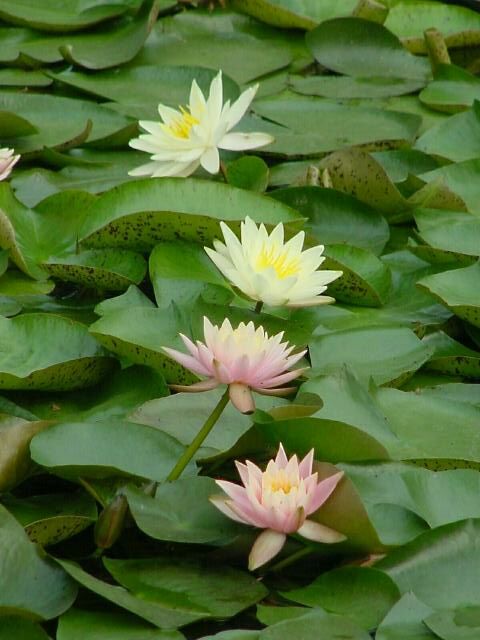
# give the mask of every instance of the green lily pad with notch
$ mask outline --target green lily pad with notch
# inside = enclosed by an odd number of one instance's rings
[[[131,120],[101,105],[82,100],[46,94],[2,91],[0,95],[0,111],[11,112],[29,122],[39,132],[12,139],[16,151],[24,156],[37,154],[45,147],[60,149],[70,148],[88,140],[96,145],[108,145],[109,141],[116,146],[127,141],[135,134],[137,125]]]
[[[83,587],[112,603],[149,622],[162,630],[171,630],[191,623],[205,617],[209,617],[205,610],[191,603],[184,597],[180,603],[180,598],[176,601],[170,596],[171,592],[167,592],[155,600],[147,600],[143,596],[138,597],[122,587],[105,582],[89,574],[76,564],[70,561],[57,559],[56,561],[64,570],[70,576]],[[173,640],[177,640],[174,635]]]
[[[93,0],[82,1],[76,0],[54,0],[46,5],[39,4],[34,0],[22,0],[18,2],[11,0],[2,0],[0,7],[0,17],[7,22],[29,26],[36,29],[50,31],[64,31],[77,30],[93,26],[107,20],[117,17],[130,10],[138,8],[139,4],[138,0],[117,0],[109,2],[105,2],[100,5]]]
[[[136,616],[118,610],[112,611],[91,611],[83,609],[72,608],[60,617],[58,625],[57,640],[84,640],[90,635],[91,640],[184,640],[184,636],[179,631],[158,629]]]
[[[183,451],[183,447],[174,439],[158,430],[142,425],[135,425],[120,418],[102,421],[64,422],[54,425],[37,436],[32,441],[30,447],[32,458],[39,464],[66,478],[75,479],[79,476],[96,479],[100,479],[118,476],[145,478],[159,482],[164,481]],[[122,444],[118,446],[111,446],[114,442]]]
[[[360,78],[385,78],[410,81],[415,80],[425,84],[431,72],[429,62],[423,58],[415,57],[404,48],[398,38],[383,25],[372,21],[353,17],[345,17],[325,21],[306,35],[307,45],[317,61],[324,67],[338,73]]]
[[[204,94],[208,95],[210,84],[218,72],[213,70],[195,66],[189,67],[151,65],[131,66],[119,69],[102,71],[94,74],[70,70],[57,73],[50,72],[51,77],[67,85],[94,95],[126,106],[136,118],[160,121],[158,110],[158,103],[165,103],[176,108],[183,104],[188,104],[191,84],[195,78]],[[239,87],[228,75],[223,75],[223,97],[233,102],[239,95]]]
[[[2,363],[0,367],[0,389],[20,389],[65,390],[79,389],[96,384],[111,371],[115,363],[88,332],[87,327],[79,323],[58,315],[37,313],[18,316],[12,319],[0,318],[0,352],[2,356]]]
[[[113,249],[100,249],[83,251],[79,253],[57,258],[53,257],[42,263],[43,268],[54,278],[66,282],[73,282],[88,287],[110,291],[123,291],[133,284],[138,284],[144,279],[147,269],[147,263],[141,254],[129,250],[112,248]]]
[[[441,331],[423,337],[423,342],[434,347],[435,350],[429,361],[424,366],[425,370],[437,371],[449,375],[459,375],[468,378],[472,378],[476,379],[480,378],[480,352],[470,349]]]
[[[436,71],[433,80],[419,95],[419,99],[430,108],[449,113],[453,113],[464,110],[472,106],[475,100],[480,100],[480,80],[474,75],[463,69],[452,64],[448,65],[440,65]]]
[[[414,391],[401,391],[396,389],[378,388],[371,390],[372,397],[387,420],[391,429],[397,437],[396,441],[389,446],[389,452],[392,459],[410,461],[431,470],[440,470],[469,468],[480,469],[480,443],[478,439],[478,421],[480,417],[479,407],[460,401],[455,401],[448,397],[418,394]]]
[[[200,179],[154,178],[147,181],[135,181],[121,185],[101,195],[91,207],[80,234],[81,244],[91,248],[118,247],[142,251],[150,249],[159,242],[184,239],[209,245],[215,237],[221,237],[219,220],[224,220],[234,231],[239,229],[240,223],[248,215],[257,222],[263,222],[268,225],[275,225],[279,223],[299,223],[301,218],[297,212],[283,204],[264,196],[228,185]]]
[[[418,282],[419,286],[427,290],[449,308],[454,314],[475,326],[480,327],[480,289],[478,285],[480,276],[480,263],[478,262],[470,266],[461,269],[457,269],[446,271],[425,277]]]
[[[6,492],[19,484],[34,471],[34,465],[31,460],[29,446],[33,437],[42,430],[49,426],[48,422],[43,420],[27,419],[23,417],[18,417],[4,413],[1,418],[0,425],[0,492]]]
[[[426,530],[468,518],[480,516],[480,509],[476,498],[479,488],[480,476],[477,471],[470,469],[457,469],[445,471],[434,471],[399,462],[387,462],[389,463],[370,464],[341,465],[359,493],[373,523],[379,533],[381,540],[387,544],[404,544]],[[399,532],[398,523],[392,515],[399,509],[406,511],[412,519],[413,525]]]
[[[203,393],[178,393],[162,398],[152,399],[137,407],[129,416],[129,420],[136,423],[151,426],[167,434],[187,447],[198,432],[199,424],[203,424],[219,401],[224,392],[224,387]],[[251,416],[241,414],[229,402],[218,420],[218,426],[207,437],[202,445],[200,457],[204,457],[207,450],[211,455],[230,449],[249,429],[252,421]],[[256,407],[266,412],[276,408],[293,406],[287,400],[275,397],[271,397],[255,394]],[[182,419],[179,424],[178,415],[182,415]]]
[[[109,572],[122,586],[139,595],[148,602],[154,602],[158,599],[176,603],[178,607],[190,605],[203,612],[205,618],[214,617],[225,618],[233,616],[264,598],[268,593],[266,588],[253,575],[225,566],[214,566],[211,562],[186,560],[168,557],[155,557],[153,558],[124,560],[105,558],[104,565]]]
[[[402,0],[392,3],[384,25],[400,38],[407,49],[416,54],[425,54],[427,51],[423,35],[424,31],[434,26],[444,36],[447,47],[452,48],[475,46],[480,44],[480,17],[477,12],[465,7],[423,0]]]
[[[235,538],[243,529],[224,516],[209,500],[211,496],[222,493],[212,478],[204,477],[195,477],[193,478],[181,478],[175,482],[162,484],[157,489],[154,497],[148,496],[140,489],[128,487],[125,492],[131,513],[138,527],[149,536],[155,539],[179,543],[202,544],[223,544]]]
[[[457,211],[469,211],[476,214],[480,213],[479,199],[480,193],[480,188],[476,179],[480,166],[480,158],[448,164],[423,174],[418,177],[428,182],[441,180],[451,192],[455,193],[463,201],[464,205],[459,207],[458,205],[441,207],[445,209]],[[425,204],[417,203],[421,207],[431,207],[431,204]]]
[[[22,527],[6,509],[0,505],[0,545],[1,551],[0,558],[0,612],[9,615],[16,613],[26,617],[43,620],[55,618],[71,606],[76,597],[78,588],[62,569],[50,559],[34,544],[28,538]]]
[[[10,512],[23,526],[30,540],[43,546],[55,544],[72,536],[82,531],[97,520],[97,510],[95,501],[87,494],[83,493],[69,494],[56,494],[32,496],[28,498],[8,498],[3,501],[4,505]]]
[[[419,231],[419,238],[427,244],[431,254],[424,252],[431,262],[455,263],[459,266],[463,264],[468,265],[476,261],[480,256],[480,217],[467,212],[447,211],[442,211],[434,209],[416,209],[413,215]],[[418,255],[422,250],[421,244],[417,250],[410,248]]]
[[[353,620],[361,627],[365,629],[375,629],[387,613],[400,597],[400,593],[393,580],[374,568],[345,567],[326,572],[308,585],[287,591],[282,591],[282,595],[289,600],[314,608],[321,608],[329,612],[344,615]]]
[[[391,274],[388,266],[373,254],[369,250],[344,244],[330,244],[325,251],[326,259],[322,266],[327,269],[341,270],[344,274],[328,286],[328,293],[346,303],[370,307],[380,306],[387,300],[391,287]]]
[[[439,638],[428,630],[423,621],[433,610],[417,598],[414,593],[409,592],[403,595],[401,599],[395,604],[377,629],[376,640],[434,640]]]
[[[432,155],[439,156],[455,162],[460,162],[474,159],[480,157],[480,145],[478,141],[480,134],[480,102],[475,100],[471,108],[448,118],[445,122],[440,123],[427,131],[415,142],[415,148]]]
[[[397,584],[402,594],[412,591],[425,604],[436,609],[451,609],[470,606],[479,606],[479,594],[476,588],[480,563],[479,533],[480,519],[472,519],[442,526],[425,533],[406,545],[394,551],[386,558],[376,564],[376,568],[387,573]]]
[[[341,15],[347,15],[352,12],[357,4],[357,0],[343,0],[341,7],[329,0],[233,0],[233,7],[271,25],[282,28],[312,29],[320,22]]]
[[[307,219],[304,227],[306,231],[311,233],[319,243],[328,245],[344,243],[352,246],[370,250],[377,255],[381,253],[390,235],[388,224],[384,218],[377,211],[353,197],[340,191],[318,187],[306,186],[275,190],[271,193],[272,197],[292,207]]]
[[[322,98],[293,94],[285,96],[281,95],[256,100],[253,106],[254,112],[262,117],[284,127],[285,131],[278,127],[271,130],[276,140],[265,148],[265,152],[289,156],[298,156],[317,155],[356,145],[367,145],[373,149],[385,147],[397,147],[413,141],[421,123],[420,117],[413,114],[384,110],[373,107],[348,105]],[[264,126],[262,130],[271,131]]]
[[[314,336],[310,343],[310,350],[313,372],[317,374],[330,374],[340,369],[345,365],[349,366],[362,381],[366,382],[371,378],[376,384],[397,386],[402,383],[430,359],[434,349],[422,343],[410,329],[404,327],[386,326],[368,326],[322,334]]]

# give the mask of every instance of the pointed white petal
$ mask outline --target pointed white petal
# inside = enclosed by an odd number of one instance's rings
[[[220,161],[218,149],[215,147],[210,147],[203,153],[200,159],[201,166],[207,171],[212,174],[218,173],[220,166]]]

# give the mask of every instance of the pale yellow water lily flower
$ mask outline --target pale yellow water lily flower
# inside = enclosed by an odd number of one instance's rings
[[[14,155],[14,150],[7,148],[0,148],[0,181],[6,179],[10,174],[14,165],[17,163],[20,158],[20,155]]]
[[[246,89],[231,106],[229,99],[223,104],[222,74],[221,70],[211,83],[207,100],[194,79],[192,83],[188,105],[177,110],[162,104],[158,104],[158,110],[163,122],[149,121],[139,121],[140,126],[148,132],[130,141],[131,147],[151,154],[151,162],[140,166],[129,172],[130,176],[141,176],[164,177],[170,176],[185,177],[191,175],[200,165],[211,174],[218,173],[220,166],[219,149],[232,150],[249,150],[264,146],[272,142],[274,138],[267,134],[258,132],[250,133],[230,132],[247,111],[259,85]]]
[[[288,459],[281,443],[276,458],[269,461],[265,472],[248,460],[245,465],[237,461],[236,464],[243,486],[228,481],[216,480],[217,485],[222,488],[226,496],[213,496],[210,501],[228,517],[238,522],[264,529],[255,542],[249,555],[249,569],[254,570],[271,560],[283,547],[288,535],[296,533],[309,540],[329,544],[341,542],[347,538],[344,534],[308,518],[312,514],[316,512],[329,498],[343,477],[343,472],[339,472],[319,482],[317,473],[312,473],[314,454],[312,449],[303,460],[299,461],[296,455]]]
[[[207,254],[226,278],[242,292],[252,299],[273,306],[302,307],[330,303],[335,301],[333,297],[321,295],[327,289],[327,285],[342,275],[342,271],[318,270],[325,259],[323,256],[324,246],[320,245],[302,251],[305,235],[302,231],[285,243],[283,224],[279,223],[269,235],[264,225],[257,226],[248,216],[241,225],[241,236],[240,241],[225,223],[220,223],[225,242],[214,240],[215,250],[205,247]]]

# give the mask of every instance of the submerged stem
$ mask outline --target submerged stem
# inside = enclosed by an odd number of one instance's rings
[[[262,302],[264,301],[257,301],[256,306],[255,304],[254,312],[258,314],[261,312],[264,303]]]
[[[167,481],[171,482],[179,478],[183,471],[206,438],[218,420],[229,400],[229,390],[228,387],[198,433],[179,459],[167,478]]]
[[[306,546],[293,553],[289,556],[278,562],[272,566],[268,569],[268,573],[275,573],[280,571],[313,552],[315,549],[311,546]]]

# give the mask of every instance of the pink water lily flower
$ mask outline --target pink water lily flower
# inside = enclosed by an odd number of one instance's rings
[[[314,454],[313,448],[300,463],[295,455],[288,459],[281,443],[275,460],[270,460],[264,472],[250,461],[235,463],[244,486],[221,480],[215,482],[224,490],[228,497],[214,496],[210,499],[215,506],[231,519],[246,524],[265,529],[256,540],[249,555],[249,569],[254,570],[269,561],[282,549],[288,534],[296,533],[312,541],[331,544],[340,542],[346,539],[345,535],[326,526],[306,518],[316,511],[326,502],[337,486],[343,476],[343,472],[339,472],[319,482],[317,473],[312,473]]]
[[[282,342],[283,332],[270,337],[261,326],[256,329],[252,321],[247,324],[241,322],[235,330],[227,318],[220,327],[213,324],[204,316],[204,332],[205,342],[198,341],[194,343],[185,335],[179,334],[190,354],[187,354],[163,346],[163,351],[170,357],[197,375],[207,378],[190,386],[172,385],[175,390],[192,392],[210,390],[222,384],[229,385],[230,398],[235,407],[243,413],[252,413],[255,407],[251,390],[266,395],[284,395],[296,389],[282,386],[301,375],[306,369],[288,370],[302,358],[306,351],[291,354],[295,347]]]
[[[10,174],[14,165],[17,163],[20,158],[20,155],[14,155],[14,150],[7,148],[0,148],[0,181],[6,179]]]

